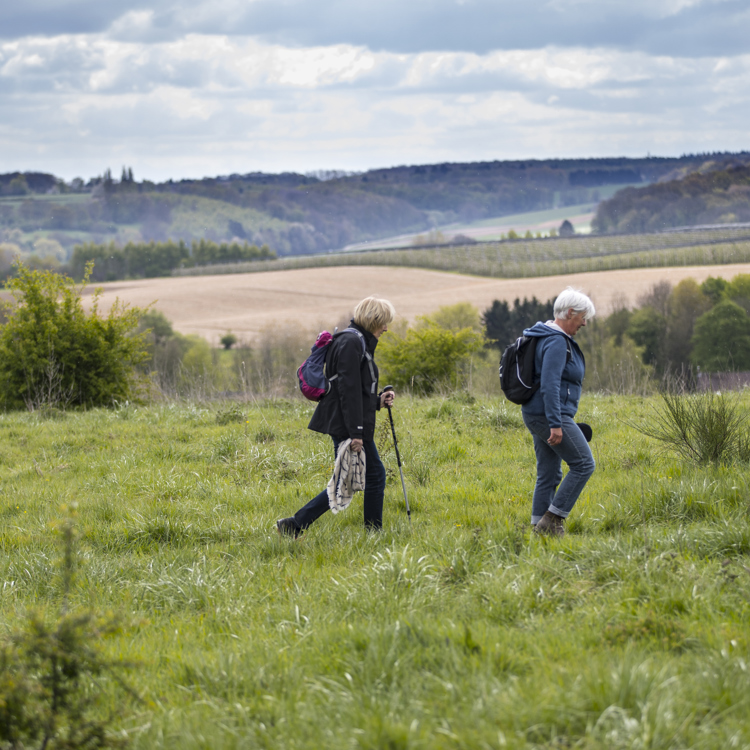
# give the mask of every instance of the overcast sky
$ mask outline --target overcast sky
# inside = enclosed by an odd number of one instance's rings
[[[554,157],[677,155],[688,152],[750,150],[750,0],[305,0],[3,0],[0,4],[0,172],[44,170],[68,179],[98,175],[109,166],[117,176],[124,164],[133,168],[136,178],[157,180],[259,171],[361,170],[402,164]]]

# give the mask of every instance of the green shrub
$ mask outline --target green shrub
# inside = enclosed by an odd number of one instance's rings
[[[699,465],[709,462],[719,464],[734,461],[747,461],[750,457],[746,432],[747,412],[741,409],[737,397],[720,395],[708,391],[703,393],[690,395],[663,393],[661,406],[654,409],[654,421],[634,425],[641,433],[659,441],[682,457]]]
[[[383,339],[379,346],[378,355],[383,371],[383,379],[400,388],[408,388],[427,395],[442,387],[453,389],[463,386],[472,354],[481,350],[484,342],[478,312],[469,315],[462,305],[439,309],[433,316],[418,317],[417,325],[401,334],[392,330]]]
[[[128,308],[117,300],[105,318],[98,312],[99,293],[94,293],[92,310],[87,314],[82,305],[83,286],[77,288],[71,279],[48,271],[31,270],[20,264],[15,278],[7,283],[16,303],[7,305],[8,319],[0,332],[0,398],[6,408],[26,408],[34,410],[47,406],[105,406],[132,398],[139,382],[135,366],[146,357],[144,338],[135,332],[141,312],[138,308]],[[84,280],[85,286],[91,270],[90,266]]]
[[[417,392],[428,394],[440,387],[456,388],[462,382],[463,367],[468,361],[472,353],[477,352],[482,346],[482,338],[469,328],[456,331],[447,330],[436,325],[431,324],[419,329],[408,329],[403,337],[394,336],[384,339],[380,358],[388,381],[396,387],[410,388]]]

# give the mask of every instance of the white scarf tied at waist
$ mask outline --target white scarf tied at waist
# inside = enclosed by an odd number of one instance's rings
[[[332,476],[327,486],[327,491],[330,509],[334,514],[346,509],[350,503],[354,492],[365,490],[366,457],[364,449],[358,452],[351,451],[351,439],[347,439],[339,445],[334,471]]]

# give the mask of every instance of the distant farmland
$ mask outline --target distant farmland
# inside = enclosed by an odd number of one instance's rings
[[[650,267],[716,265],[750,262],[750,223],[665,232],[623,235],[576,235],[569,237],[486,242],[461,245],[433,245],[429,246],[282,258],[278,260],[220,265],[209,268],[191,268],[175,271],[181,275],[201,275],[207,273],[263,272],[296,268],[331,267],[344,265],[365,266],[379,265],[424,268],[500,278],[520,278]]]
[[[263,329],[295,325],[307,330],[338,325],[348,317],[357,301],[368,295],[378,295],[392,300],[399,315],[411,321],[418,315],[429,313],[444,305],[469,302],[483,311],[496,299],[505,300],[535,296],[541,300],[553,297],[565,286],[572,285],[588,293],[602,313],[607,313],[614,298],[624,295],[631,304],[655,283],[664,280],[676,283],[689,276],[700,282],[712,275],[729,279],[740,273],[750,273],[750,262],[715,266],[690,266],[666,268],[644,268],[513,279],[493,279],[415,268],[379,266],[350,266],[308,268],[258,273],[150,279],[103,284],[103,304],[106,308],[117,298],[132,305],[144,307],[151,304],[167,316],[179,333],[200,335],[214,345],[229,329],[242,340],[252,343]]]

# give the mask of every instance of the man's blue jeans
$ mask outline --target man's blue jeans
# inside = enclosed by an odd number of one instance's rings
[[[571,417],[562,416],[562,442],[555,446],[550,446],[547,441],[550,435],[549,423],[544,416],[530,415],[523,413],[523,420],[533,437],[537,464],[537,479],[533,495],[531,523],[535,525],[548,510],[564,519],[568,516],[595,468],[595,462],[589,446],[581,431]],[[568,464],[569,470],[563,481],[562,460]]]
[[[382,514],[384,494],[386,479],[386,471],[380,459],[374,440],[363,440],[363,448],[365,452],[366,464],[364,498],[364,523],[366,528],[373,529],[378,529],[382,527]],[[300,529],[305,529],[329,509],[329,502],[326,488],[294,515],[294,519]],[[333,439],[334,451],[334,458],[337,456],[340,440]]]

